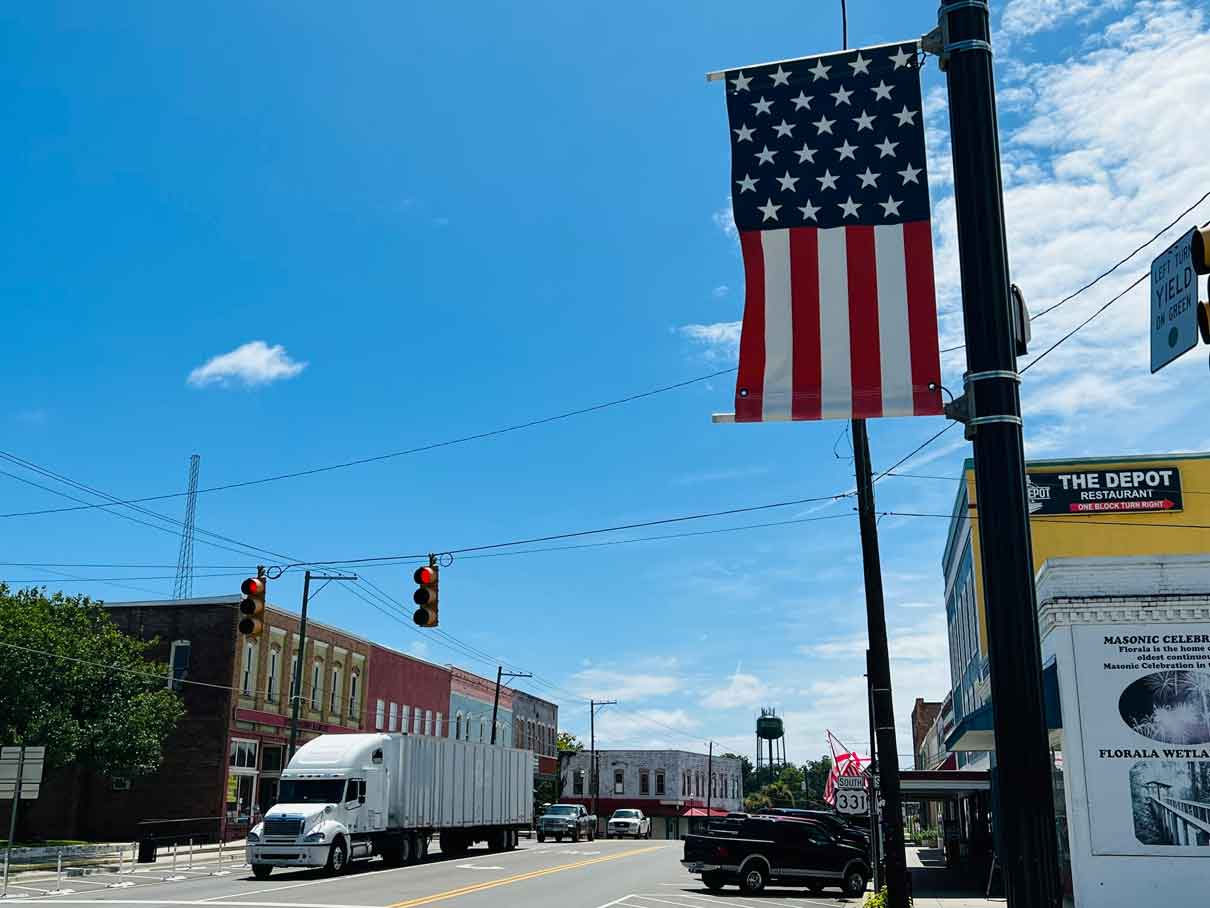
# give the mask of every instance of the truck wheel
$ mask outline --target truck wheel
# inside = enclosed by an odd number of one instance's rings
[[[725,882],[725,878],[721,872],[715,871],[709,871],[702,875],[703,884],[711,891],[719,891],[723,889]]]
[[[382,846],[381,853],[384,864],[389,867],[396,867],[400,866],[404,863],[407,840],[401,836],[393,837],[389,844]]]
[[[857,897],[863,894],[866,889],[867,881],[862,871],[858,867],[850,870],[845,874],[843,888],[846,895],[850,897]]]
[[[428,859],[430,839],[428,835],[420,835],[418,838],[418,844],[417,861],[422,862]]]
[[[570,839],[571,843],[578,843],[580,839],[580,834],[578,826],[572,833]]]
[[[741,871],[740,878],[740,888],[746,895],[754,895],[760,893],[766,886],[768,875],[768,867],[760,861],[753,861],[748,864],[747,869]]]
[[[341,874],[347,869],[348,859],[348,851],[343,837],[338,836],[331,846],[325,868],[328,874],[333,875]]]
[[[452,856],[458,856],[464,854],[467,850],[470,844],[468,839],[463,834],[453,830],[449,830],[440,832],[439,844],[443,855]]]
[[[588,829],[587,837],[589,841],[595,841],[595,827]]]
[[[252,864],[252,870],[253,876],[258,880],[265,880],[269,878],[272,870],[272,865],[264,864]]]
[[[544,843],[546,838],[544,833],[538,831],[537,836],[537,841],[540,843]]]
[[[556,834],[555,836],[555,840],[557,843],[561,843],[563,838],[564,837],[560,834]]]

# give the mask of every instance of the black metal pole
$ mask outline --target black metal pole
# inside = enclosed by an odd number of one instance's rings
[[[492,726],[490,744],[496,745],[497,735],[496,730],[501,680],[503,671],[502,666],[498,666],[497,678],[496,681],[494,699],[492,717]]]
[[[712,803],[713,791],[712,756],[713,742],[709,741],[707,772],[708,779],[707,788],[706,821],[708,825]]]
[[[889,908],[908,908],[908,888],[901,805],[897,745],[892,700],[890,665],[874,501],[873,482],[866,425],[864,419],[853,419],[852,436],[862,550],[870,658],[868,668],[875,714],[875,737],[877,741],[880,793],[886,804],[882,828],[885,832],[883,847],[886,864],[886,882]]]
[[[1002,796],[996,821],[1003,854],[999,854],[1010,908],[1048,908],[1057,904],[1057,852],[1030,533],[1028,517],[1019,388],[1012,321],[988,9],[987,3],[952,2],[941,5],[941,32],[945,44],[958,240],[968,373],[966,379],[971,408],[977,499],[977,513],[982,541],[982,577],[987,624],[998,782]]]
[[[299,628],[299,638],[296,648],[296,657],[293,675],[293,691],[287,761],[292,758],[296,750],[300,709],[302,694],[302,672],[306,645],[307,615],[311,574],[309,570],[305,572]]]
[[[879,837],[878,792],[874,787],[873,782],[877,768],[877,756],[873,692],[873,686],[870,679],[870,652],[867,648],[866,653],[867,704],[868,708],[870,741],[869,746],[870,765],[869,770],[870,789],[868,793],[869,800],[871,863],[872,880],[875,892],[879,891],[882,885],[881,852]]]

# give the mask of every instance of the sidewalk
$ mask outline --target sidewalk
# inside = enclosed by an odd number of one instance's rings
[[[912,877],[912,888],[914,908],[1002,908],[1006,903],[1004,898],[986,898],[984,894],[987,880],[960,868],[946,869],[943,854],[939,849],[908,846],[907,851],[907,864]]]
[[[138,843],[108,843],[90,843],[84,848],[100,848],[113,849],[114,853],[106,855],[72,857],[72,848],[78,846],[49,847],[48,851],[63,852],[62,868],[65,876],[76,876],[80,871],[87,874],[119,872],[118,849],[122,849],[120,865],[124,871],[136,867],[148,869],[162,866],[172,861],[172,846],[160,846],[157,863],[140,865],[136,863]],[[30,883],[54,879],[59,875],[57,855],[52,858],[29,864],[13,863],[10,868],[10,881],[22,881]],[[215,863],[219,860],[220,847],[218,843],[193,845],[192,850],[193,861],[199,865]],[[241,839],[222,843],[222,863],[242,862],[245,851],[245,840]],[[189,846],[182,845],[177,848],[177,862],[183,866],[189,859]],[[0,847],[0,864],[3,864],[3,849]]]

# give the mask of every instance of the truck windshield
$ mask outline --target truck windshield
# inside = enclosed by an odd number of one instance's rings
[[[546,814],[549,815],[573,815],[577,813],[577,808],[572,806],[554,806],[547,809]]]
[[[341,803],[346,780],[337,779],[321,780],[281,779],[277,799],[278,803]]]
[[[619,809],[614,812],[613,817],[620,819],[637,819],[639,814],[637,810],[623,809]]]

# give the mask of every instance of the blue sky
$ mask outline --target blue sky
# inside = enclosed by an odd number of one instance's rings
[[[0,347],[0,431],[6,451],[123,498],[181,490],[190,453],[200,452],[203,487],[373,455],[523,422],[732,366],[743,276],[728,209],[728,147],[721,85],[704,82],[705,71],[838,49],[839,15],[833,4],[612,4],[608,9],[535,2],[420,7],[267,3],[188,9],[178,5],[49,3],[0,8],[0,91],[7,128],[0,155],[8,192],[0,213],[0,296],[10,317]],[[557,684],[566,728],[583,732],[588,715],[572,694],[622,700],[597,726],[606,744],[693,746],[709,738],[747,751],[759,705],[787,713],[791,757],[821,754],[825,726],[863,745],[863,600],[856,521],[845,515],[824,522],[532,556],[457,559],[442,575],[442,630]],[[728,408],[734,382],[724,378],[529,430],[367,465],[199,497],[198,527],[299,558],[323,559],[438,550],[847,491],[852,481],[842,423],[713,427],[708,414]],[[1210,187],[1199,129],[1210,29],[1204,5],[1171,0],[1133,4],[1009,0],[994,19],[1013,274],[1037,311],[1141,243]],[[1210,449],[1210,433],[1183,387],[1205,378],[1202,350],[1155,377],[1147,373],[1142,287],[1041,364],[1023,390],[1032,455]],[[945,520],[885,518],[881,529],[900,727],[914,696],[941,697],[949,684],[939,566]],[[0,519],[4,562],[173,565],[175,536],[95,511]],[[925,80],[943,345],[961,341],[943,76],[930,63]],[[492,666],[455,653],[333,584],[315,601],[314,616],[397,647],[487,673]],[[936,3],[850,3],[851,44],[907,39],[929,29]],[[172,580],[55,581],[51,569],[8,565],[0,573],[113,600],[168,595]],[[1141,272],[1150,252],[1034,327],[1035,342],[1048,345]],[[955,487],[947,481],[889,479],[877,491],[883,508],[947,514]],[[874,465],[889,465],[944,425],[925,418],[872,424]],[[198,543],[198,574],[195,593],[230,593],[255,559]],[[844,502],[685,524],[677,532],[847,512]],[[71,503],[0,474],[0,511],[8,513]],[[915,460],[916,472],[954,476],[967,449],[955,431]],[[407,602],[412,563],[364,569],[365,577]],[[169,569],[53,568],[93,578],[165,576]],[[271,587],[271,600],[295,608],[302,578],[291,572]],[[961,355],[946,359],[947,385],[960,386]],[[4,471],[79,494],[9,462]],[[179,519],[181,499],[147,505]]]

